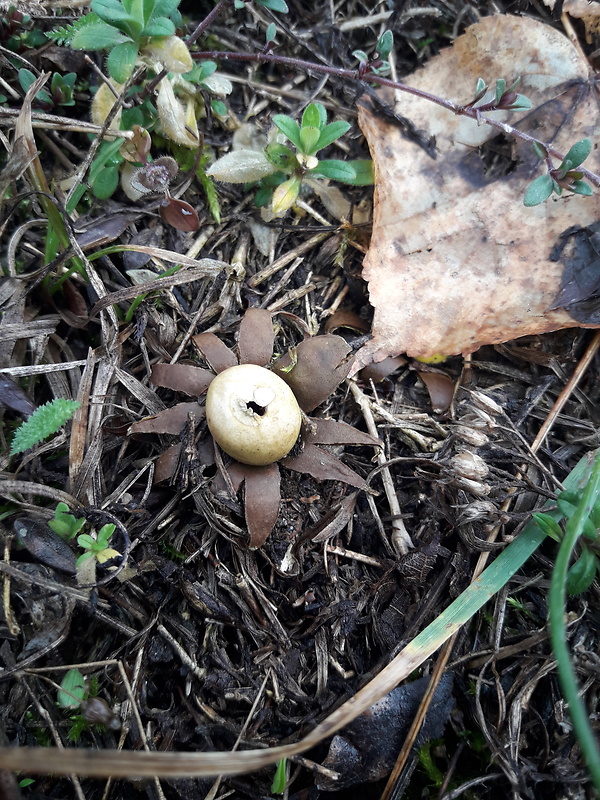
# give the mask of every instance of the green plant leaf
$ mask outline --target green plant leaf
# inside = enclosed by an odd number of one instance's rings
[[[227,115],[227,105],[223,101],[215,99],[211,99],[211,108],[214,114],[218,116],[222,116],[223,117]]]
[[[106,547],[111,537],[114,533],[116,526],[112,523],[108,523],[103,526],[98,532],[97,539],[97,543],[99,547]]]
[[[503,107],[507,110],[518,111],[528,110],[532,108],[532,102],[525,96],[518,93],[516,97],[510,105]]]
[[[273,193],[272,206],[273,213],[277,216],[281,215],[291,208],[298,197],[301,185],[301,178],[297,176],[293,176],[280,184]]]
[[[547,151],[545,147],[541,143],[537,142],[533,142],[532,146],[536,155],[540,159],[545,159],[547,155]]]
[[[349,183],[356,179],[356,171],[350,163],[338,160],[322,160],[317,167],[308,173],[311,177],[318,175],[334,180]]]
[[[588,547],[584,546],[578,559],[572,564],[567,573],[566,586],[567,594],[572,595],[580,594],[588,589],[591,585],[595,577],[598,565],[598,561],[595,555]]]
[[[535,206],[544,202],[552,193],[554,189],[554,181],[550,175],[546,174],[538,177],[531,183],[527,189],[522,203],[527,207]]]
[[[506,91],[506,81],[503,79],[499,79],[496,81],[495,92],[495,101],[497,104],[501,102],[502,97]]]
[[[277,764],[276,771],[272,782],[271,789],[271,794],[282,794],[285,792],[286,784],[286,759],[281,759]]]
[[[326,147],[346,133],[351,127],[350,123],[342,120],[337,120],[327,125],[321,130],[316,149],[320,150]]]
[[[71,418],[76,409],[80,407],[80,403],[76,401],[58,398],[41,406],[24,422],[16,430],[11,444],[10,455],[14,455],[25,451],[54,434]]]
[[[567,153],[563,162],[568,161],[571,163],[571,169],[579,166],[587,159],[591,152],[592,146],[592,141],[588,138],[584,138],[573,145]]]
[[[265,38],[267,45],[275,41],[276,37],[277,29],[275,23],[270,23],[266,29]]]
[[[283,170],[289,172],[293,171],[297,164],[295,155],[291,149],[280,143],[276,142],[272,142],[264,149],[264,153],[269,162],[278,170]]]
[[[119,171],[117,166],[107,166],[98,174],[92,185],[92,191],[95,197],[99,199],[106,199],[112,196],[118,187],[119,177]]]
[[[221,215],[219,197],[216,189],[212,181],[206,174],[201,166],[198,166],[196,172],[196,176],[200,182],[205,194],[210,212],[217,223],[220,223],[221,219]]]
[[[174,23],[169,19],[165,17],[158,17],[158,18],[151,20],[143,30],[143,35],[151,37],[164,37],[174,35],[176,30]]]
[[[379,57],[383,59],[387,59],[389,55],[393,48],[394,40],[393,34],[391,30],[386,30],[379,39],[377,43],[376,49]]]
[[[312,103],[306,107],[302,117],[302,128],[307,127],[315,127],[320,130],[326,120],[326,112],[322,104]],[[32,78],[35,79],[35,77],[32,72]]]
[[[86,694],[85,681],[84,677],[78,669],[70,669],[65,674],[60,684],[60,690],[58,691],[57,702],[60,707],[66,709],[75,709],[79,708]]]
[[[556,521],[550,515],[541,513],[534,513],[532,517],[546,535],[558,542],[561,541],[563,533],[562,530]]]
[[[107,68],[110,75],[117,83],[124,84],[128,80],[132,73],[138,53],[138,46],[133,42],[125,42],[115,46],[109,54],[107,61]]]
[[[70,511],[69,507],[64,502],[59,502],[57,505],[54,518],[48,521],[48,526],[64,540],[68,541],[74,538],[84,526],[86,522],[85,518],[76,518]]]
[[[299,149],[303,148],[302,147],[300,136],[300,127],[296,121],[286,115],[278,114],[273,117],[273,124]]]
[[[157,17],[170,17],[177,12],[180,0],[154,0],[153,9],[153,15]]]
[[[123,3],[118,0],[92,0],[91,9],[95,14],[111,26],[116,27],[122,30],[120,23],[125,23],[128,29],[134,30],[139,27],[138,36],[142,29],[141,20],[137,20],[135,15],[128,10]]]
[[[101,20],[74,32],[70,45],[73,49],[80,50],[89,50],[93,51],[98,50],[109,49],[119,44],[132,40],[127,36],[111,25]]]
[[[36,78],[33,72],[24,68],[18,69],[18,77],[20,85],[24,92],[27,92],[30,86],[35,82]]]
[[[591,186],[586,182],[582,180],[576,180],[570,187],[570,189],[573,193],[585,196],[591,196],[593,193]]]
[[[300,130],[301,147],[299,149],[306,155],[313,155],[318,148],[317,147],[321,133],[318,127],[308,126],[303,125]]]
[[[88,534],[82,534],[78,536],[77,541],[78,545],[83,548],[89,550],[94,550],[96,546],[97,542],[93,537]]]
[[[288,7],[284,0],[257,0],[258,4],[272,11],[283,13],[288,13]]]

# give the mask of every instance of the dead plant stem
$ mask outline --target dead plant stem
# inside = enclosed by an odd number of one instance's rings
[[[379,449],[376,457],[381,469],[381,475],[392,518],[392,543],[396,552],[400,555],[406,555],[413,546],[412,541],[402,519],[402,514],[392,478],[387,463],[387,459],[383,449]],[[354,397],[360,408],[366,423],[369,433],[376,438],[379,436],[368,399],[354,380],[350,379],[347,383]]]

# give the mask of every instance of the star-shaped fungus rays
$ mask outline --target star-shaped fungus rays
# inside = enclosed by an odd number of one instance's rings
[[[193,337],[192,342],[212,370],[186,364],[157,364],[152,371],[152,384],[199,398],[207,393],[206,403],[186,402],[135,423],[129,429],[130,434],[153,433],[181,435],[192,414],[196,422],[206,419],[206,432],[198,444],[198,453],[205,466],[216,464],[218,469],[209,484],[215,493],[243,491],[244,512],[249,535],[249,548],[256,549],[265,542],[277,521],[280,505],[280,467],[308,474],[318,480],[337,480],[359,489],[366,488],[365,480],[322,446],[350,444],[380,446],[379,440],[343,422],[306,416],[329,397],[346,377],[351,367],[350,348],[343,338],[331,334],[308,337],[285,355],[272,362],[275,336],[271,314],[267,310],[251,308],[244,315],[240,323],[236,354],[214,333],[202,333]],[[156,462],[155,481],[159,482],[174,476],[182,445],[180,441],[166,450]],[[286,431],[280,437],[278,424]],[[219,444],[225,455],[215,451]]]

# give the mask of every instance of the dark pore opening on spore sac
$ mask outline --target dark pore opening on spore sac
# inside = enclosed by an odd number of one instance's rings
[[[266,406],[262,406],[257,403],[253,401],[249,401],[247,404],[247,408],[251,410],[259,416],[263,416],[266,412]]]

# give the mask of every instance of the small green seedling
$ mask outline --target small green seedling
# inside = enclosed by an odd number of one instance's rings
[[[583,179],[584,173],[577,169],[590,155],[592,148],[592,143],[590,139],[586,138],[579,141],[572,146],[559,166],[554,168],[550,155],[544,146],[537,143],[532,144],[537,157],[545,161],[547,166],[547,173],[538,177],[529,185],[523,201],[525,206],[530,207],[538,205],[546,201],[553,193],[559,196],[562,194],[563,189],[572,193],[587,196],[592,195],[592,187]]]
[[[45,110],[50,111],[56,106],[74,106],[75,102],[73,94],[77,74],[72,72],[62,76],[58,73],[53,73],[50,85],[49,91],[42,89],[35,95],[35,99],[40,106]],[[36,75],[28,69],[23,68],[18,71],[19,82],[25,93],[36,80]]]
[[[381,76],[387,76],[390,72],[390,66],[387,60],[393,48],[394,41],[392,31],[386,30],[379,39],[376,46],[376,51],[372,59],[363,50],[355,50],[352,54],[359,62],[359,77],[367,79],[369,74]]]
[[[78,709],[85,698],[87,693],[84,676],[78,669],[74,668],[66,672],[61,682],[57,697],[57,702],[60,708],[71,710]]]
[[[85,518],[77,518],[71,513],[66,503],[59,502],[56,508],[54,518],[48,521],[48,526],[64,540],[69,541],[75,538],[86,524]]]
[[[271,789],[271,794],[284,794],[287,782],[287,759],[283,758],[277,762],[276,771],[272,782]]]
[[[515,90],[521,80],[519,76],[508,88],[505,79],[500,78],[496,80],[495,86],[491,93],[491,97],[487,100],[485,97],[489,90],[488,84],[480,77],[477,81],[474,98],[464,108],[474,108],[477,112],[481,113],[501,110],[506,111],[523,111],[532,109],[532,103],[526,96],[517,93]]]
[[[567,594],[572,595],[580,594],[589,588],[600,569],[600,498],[591,507],[583,525],[582,536],[579,543],[580,551],[578,556],[568,569],[566,585]],[[562,542],[564,534],[560,522],[567,526],[574,517],[581,502],[581,493],[570,491],[564,491],[557,495],[558,512],[554,515],[543,513],[537,513],[533,515],[536,522],[543,531],[557,542]]]
[[[41,406],[24,422],[16,430],[11,444],[10,455],[12,456],[25,451],[43,441],[60,430],[63,425],[71,418],[76,409],[80,406],[80,402],[58,398]]]
[[[78,536],[77,541],[80,547],[86,551],[76,561],[77,566],[91,559],[95,559],[100,565],[113,558],[118,557],[122,554],[109,546],[109,541],[115,530],[115,525],[111,523],[105,525],[97,532],[96,537],[88,534],[82,534]]]
[[[321,103],[311,103],[305,110],[300,124],[289,116],[280,114],[273,117],[273,123],[280,133],[262,151],[248,150],[233,151],[215,162],[205,173],[221,181],[239,183],[259,182],[256,200],[257,205],[264,205],[270,201],[273,214],[279,217],[292,207],[298,198],[303,180],[307,178],[327,178],[353,185],[367,185],[373,182],[371,161],[347,161],[332,159],[319,159],[316,154],[346,133],[350,128],[350,124],[342,119],[327,124],[327,112]],[[293,145],[294,149],[279,141],[281,135]]]

